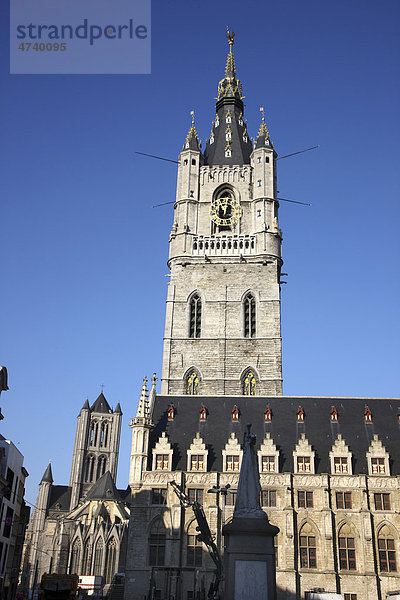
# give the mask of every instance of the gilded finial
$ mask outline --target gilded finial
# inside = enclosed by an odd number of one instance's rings
[[[232,47],[234,43],[234,38],[235,34],[232,30],[232,32],[229,31],[229,27],[227,25],[227,33],[226,35],[228,39],[229,46]]]
[[[269,134],[265,121],[265,114],[264,107],[260,107],[260,111],[262,114],[262,121],[259,129],[258,136],[258,137],[265,136],[266,139],[269,139]]]
[[[193,109],[191,112],[190,110],[190,114],[192,118],[192,125],[196,124],[195,123],[195,113]]]

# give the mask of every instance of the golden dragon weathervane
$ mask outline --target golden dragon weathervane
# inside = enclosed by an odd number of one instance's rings
[[[233,46],[234,42],[234,38],[235,34],[232,30],[232,32],[229,31],[229,27],[227,25],[227,32],[226,37],[227,35],[229,45],[230,47]]]

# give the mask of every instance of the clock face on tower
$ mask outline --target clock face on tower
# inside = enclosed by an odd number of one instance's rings
[[[242,214],[242,209],[239,202],[237,201],[229,191],[225,190],[216,198],[211,203],[209,214],[212,222],[219,226],[230,227],[238,222]]]

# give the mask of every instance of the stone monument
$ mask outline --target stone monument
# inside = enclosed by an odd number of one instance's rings
[[[274,536],[279,532],[278,528],[270,524],[266,513],[261,509],[260,496],[261,491],[257,458],[255,450],[256,436],[250,432],[251,425],[247,424],[244,436],[243,455],[234,513],[232,521],[223,527],[223,533],[225,540],[224,568],[225,590],[224,600],[276,600],[276,578],[275,569]]]

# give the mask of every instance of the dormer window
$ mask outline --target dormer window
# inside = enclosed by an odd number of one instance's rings
[[[264,421],[267,422],[271,422],[272,418],[272,413],[269,407],[267,407],[264,413]]]
[[[260,448],[258,452],[259,470],[260,472],[269,473],[273,472],[276,473],[279,471],[279,452],[276,447],[271,437],[270,433],[267,433]]]
[[[332,409],[330,413],[330,416],[331,422],[337,422],[338,420],[338,415],[337,411],[335,407],[332,407]]]
[[[187,452],[187,471],[201,471],[203,472],[207,470],[207,461],[208,451],[201,437],[199,432],[197,432]]]
[[[231,148],[229,142],[228,143],[226,146],[225,151],[225,157],[229,158],[230,156],[231,158],[232,153]]]
[[[209,140],[210,144],[213,144],[214,142],[214,135],[211,135]]]
[[[310,444],[303,433],[300,438],[293,452],[293,459],[295,467],[296,473],[308,473],[315,474],[315,453]]]
[[[173,421],[175,416],[175,410],[173,405],[171,404],[168,409],[167,414],[168,421]]]
[[[215,123],[215,127],[218,127],[219,125],[219,118],[216,114]]]
[[[155,446],[152,451],[153,456],[152,467],[153,471],[172,471],[172,460],[173,450],[167,436],[165,432],[163,432]]]
[[[364,418],[366,423],[372,423],[372,413],[368,406],[367,406],[364,413]]]
[[[297,459],[297,473],[310,473],[311,471],[311,458],[306,456],[298,456]]]
[[[243,140],[246,144],[248,142],[248,138],[247,134],[244,134],[243,136]]]
[[[204,455],[202,454],[198,455],[192,454],[191,457],[190,466],[190,470],[193,471],[204,471]]]
[[[343,473],[347,473],[349,472],[348,465],[348,458],[346,457],[334,457],[334,473],[337,474]]]
[[[232,139],[232,131],[230,127],[229,126],[226,130],[226,140],[229,141]]]
[[[240,113],[238,119],[238,121],[239,125],[243,126],[243,117],[242,113]]]
[[[304,422],[304,411],[300,405],[297,412],[297,421],[300,422]]]
[[[238,421],[239,419],[239,410],[237,406],[236,405],[233,407],[232,414],[232,421]]]
[[[203,404],[200,410],[200,421],[206,421],[207,419],[207,409],[206,409]]]
[[[232,122],[231,114],[229,110],[226,115],[226,122],[227,124]]]
[[[390,475],[389,458],[389,454],[376,434],[375,434],[371,443],[368,451],[366,454],[369,470],[369,475]]]
[[[338,434],[337,438],[333,444],[331,452],[329,453],[331,470],[331,474],[348,474],[352,475],[352,455],[348,447],[343,439],[341,434]]]
[[[231,433],[230,437],[222,452],[223,458],[223,471],[228,472],[239,472],[241,464],[242,452],[240,445],[234,433]]]
[[[240,457],[237,455],[227,455],[226,458],[226,471],[233,472],[239,472],[240,468],[239,463],[240,465]]]

